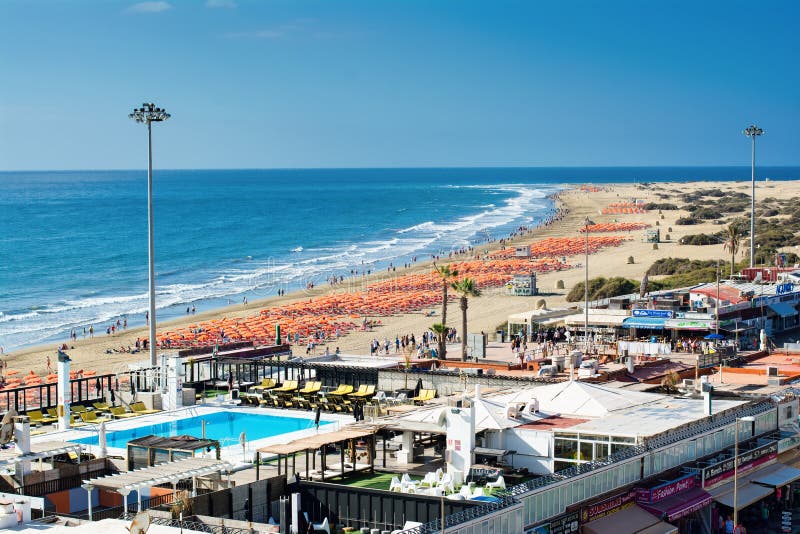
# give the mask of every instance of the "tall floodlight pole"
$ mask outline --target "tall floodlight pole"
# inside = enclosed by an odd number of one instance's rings
[[[155,279],[154,258],[154,235],[152,189],[152,123],[164,121],[171,117],[164,109],[156,107],[154,103],[144,103],[141,108],[135,108],[129,117],[138,123],[145,123],[148,131],[148,256],[149,278],[149,314],[148,318],[149,330],[150,360],[151,366],[157,366],[156,313]]]
[[[750,268],[754,268],[754,260],[755,226],[755,169],[754,165],[755,159],[755,138],[764,134],[763,130],[755,125],[751,125],[742,132],[751,139],[751,209],[750,242]]]
[[[589,227],[594,224],[587,216],[584,222],[585,240],[585,270],[584,319],[584,328],[586,351],[588,355],[590,347],[589,342],[588,318],[589,314],[588,309],[588,295],[589,273]]]

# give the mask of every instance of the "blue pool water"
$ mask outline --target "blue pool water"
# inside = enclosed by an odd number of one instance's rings
[[[206,438],[220,440],[223,446],[237,444],[239,436],[243,430],[250,441],[315,427],[312,419],[266,415],[228,411],[221,411],[203,415],[107,433],[107,447],[125,448],[129,440],[151,435],[166,437],[181,435],[189,435],[200,438],[202,433],[201,420],[206,420]],[[98,436],[94,432],[91,436],[70,440],[75,443],[98,445]],[[331,422],[322,420],[320,426]]]

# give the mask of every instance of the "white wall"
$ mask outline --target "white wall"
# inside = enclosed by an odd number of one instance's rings
[[[513,458],[514,467],[527,467],[532,473],[541,474],[552,473],[553,462],[552,457],[552,433],[528,429],[506,429],[504,436],[504,449],[517,451]]]

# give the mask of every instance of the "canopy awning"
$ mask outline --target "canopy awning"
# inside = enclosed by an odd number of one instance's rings
[[[644,317],[629,317],[624,320],[622,324],[622,328],[640,328],[658,330],[663,330],[667,320],[666,318]]]
[[[794,316],[798,313],[796,309],[792,304],[784,302],[776,302],[768,305],[769,309],[783,318],[788,317]]]
[[[229,470],[232,466],[226,461],[210,458],[197,458],[188,458],[135,470],[91,479],[84,481],[83,488],[88,490],[95,488],[113,491],[126,495],[132,491],[165,483],[174,483],[184,479],[202,476]]]
[[[588,320],[589,326],[621,326],[624,320],[628,318],[627,314],[622,315],[600,314],[592,313],[590,309]],[[584,326],[586,318],[584,314],[575,314],[564,317],[565,324],[569,326]]]
[[[779,463],[762,470],[758,474],[751,477],[750,480],[754,483],[774,488],[787,485],[796,480],[800,479],[800,469]]]
[[[699,488],[692,488],[688,490],[664,499],[655,503],[640,504],[641,507],[659,517],[665,518],[669,521],[674,521],[703,508],[714,500],[711,494]]]
[[[375,434],[377,427],[369,428],[346,428],[338,431],[322,433],[317,435],[295,440],[285,444],[274,444],[259,448],[258,452],[264,454],[274,454],[285,455],[308,450],[315,450],[320,448],[325,445],[342,442],[351,439],[355,439]]]
[[[632,505],[615,513],[584,524],[582,532],[586,534],[618,534],[623,532],[628,533],[669,534],[677,533],[677,528],[660,520],[651,513],[636,505]]]
[[[750,483],[741,484],[741,481],[738,488],[737,503],[737,509],[741,510],[757,502],[767,496],[773,493],[773,488],[766,487],[761,485]],[[733,508],[733,501],[734,495],[732,482],[714,489],[710,492],[714,499],[721,504]]]
[[[473,451],[475,455],[486,456],[490,456],[500,458],[509,454],[516,454],[516,451],[511,450],[499,449],[488,448],[482,447],[474,447]]]

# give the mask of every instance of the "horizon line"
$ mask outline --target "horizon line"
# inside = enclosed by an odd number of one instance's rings
[[[477,169],[491,170],[496,169],[638,169],[693,169],[700,168],[705,169],[714,168],[727,169],[750,168],[750,165],[741,165],[552,165],[532,166],[518,165],[456,166],[412,166],[338,167],[216,167],[201,168],[181,167],[162,167],[154,168],[154,172],[159,171],[283,171],[324,170],[445,170],[454,169],[458,170]],[[146,172],[146,168],[109,168],[87,169],[74,168],[54,169],[0,169],[0,174],[10,173],[55,172]],[[757,165],[755,169],[796,168],[800,168],[800,163],[789,165]]]

